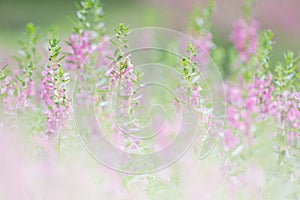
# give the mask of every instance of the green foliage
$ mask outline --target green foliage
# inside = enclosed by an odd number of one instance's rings
[[[74,31],[79,34],[80,34],[85,31],[92,31],[96,33],[97,34],[106,32],[105,31],[105,24],[103,20],[103,19],[105,15],[103,8],[103,6],[100,0],[83,0],[78,4],[76,4],[77,10],[76,14],[76,18],[70,20],[74,23]]]
[[[32,23],[28,23],[26,27],[25,34],[25,40],[19,41],[20,48],[19,53],[19,55],[13,57],[18,63],[19,68],[23,71],[23,76],[19,77],[18,80],[20,80],[23,86],[25,86],[27,81],[25,80],[29,79],[31,82],[33,79],[33,75],[36,68],[36,63],[37,65],[38,60],[36,52],[36,47],[39,36],[37,30],[37,29]]]
[[[243,13],[244,16],[247,20],[247,18],[251,18],[251,17],[253,14],[253,5],[255,0],[244,0]]]
[[[3,88],[4,88],[11,83],[10,82],[10,81],[6,83],[2,81],[5,80],[11,73],[7,67],[9,66],[7,64],[5,65],[1,67],[0,68],[0,103],[2,102],[2,98],[6,97],[7,95],[8,97],[8,94],[4,92],[2,92]]]
[[[211,57],[214,62],[219,69],[224,79],[226,79],[230,76],[231,72],[230,67],[227,66],[231,66],[233,58],[232,60],[231,56],[232,58],[231,54],[234,54],[234,57],[237,55],[235,55],[236,53],[232,49],[226,51],[224,47],[218,46],[218,47],[212,50],[211,53]]]
[[[283,64],[278,64],[275,69],[274,81],[276,86],[277,90],[281,92],[288,90],[293,91],[299,91],[300,87],[300,82],[299,78],[300,78],[298,69],[299,67],[299,57],[296,57],[293,52],[289,52],[284,55],[284,59],[285,63]]]
[[[215,2],[214,0],[210,0],[207,5],[206,9],[202,9],[200,6],[195,9],[190,18],[191,18],[190,21],[191,22],[190,26],[192,30],[197,31],[201,33],[206,33],[210,30],[211,26],[211,18],[214,11],[215,6]]]
[[[1,67],[0,68],[0,81],[4,80],[8,75],[7,71],[8,72],[7,66],[8,68],[8,64],[7,64]]]
[[[128,39],[126,38],[128,35],[129,31],[129,27],[124,25],[122,22],[118,27],[114,29],[115,35],[118,41],[117,42],[112,40],[111,39],[111,43],[115,46],[116,46],[116,49],[114,53],[115,61],[119,62],[122,58],[124,53],[124,50],[128,48]]]
[[[65,95],[61,96],[60,92],[63,87],[62,84],[67,84],[70,80],[70,78],[67,73],[63,70],[62,66],[59,62],[63,60],[65,56],[66,55],[60,56],[61,52],[61,46],[59,45],[60,41],[54,34],[51,39],[49,41],[49,50],[50,54],[49,61],[51,61],[51,65],[47,65],[47,68],[52,68],[50,67],[52,66],[54,74],[54,81],[57,88],[56,88],[58,92],[53,99],[56,104],[59,108],[60,104],[64,107],[68,100],[66,96]],[[62,102],[61,100],[62,97]]]
[[[64,59],[65,55],[58,58],[58,57],[60,54],[61,46],[59,45],[60,41],[59,39],[58,39],[54,36],[53,38],[49,40],[49,48],[50,46],[49,50],[50,54],[49,61],[51,61],[53,65],[53,63],[58,63],[62,60]]]
[[[259,70],[257,76],[260,77],[269,73],[270,69],[270,59],[273,46],[273,38],[274,34],[272,31],[268,30],[268,31],[262,33],[259,38],[259,46],[254,57],[254,61],[253,65],[254,65],[257,67],[258,64]]]
[[[194,45],[192,44],[188,44],[187,47],[187,52],[183,59],[181,60],[181,64],[183,68],[183,73],[186,80],[188,83],[196,74],[197,62],[193,62],[192,60],[196,55],[196,49]]]

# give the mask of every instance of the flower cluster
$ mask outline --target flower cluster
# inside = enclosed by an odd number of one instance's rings
[[[68,56],[66,58],[68,65],[66,65],[67,70],[68,69],[77,70],[81,68],[85,61],[87,56],[91,54],[93,51],[92,45],[91,42],[91,36],[89,32],[84,32],[79,35],[77,33],[73,33],[70,37],[68,41],[68,43],[71,48],[71,49]]]
[[[53,36],[49,42],[50,57],[46,64],[41,65],[36,53],[37,35],[35,26],[28,24],[26,32],[28,39],[21,42],[20,54],[16,58],[18,66],[9,69],[7,65],[0,67],[0,94],[1,112],[0,133],[7,131],[4,119],[7,113],[16,117],[15,124],[26,127],[22,131],[30,134],[24,134],[32,139],[36,138],[38,145],[48,152],[45,157],[55,154],[54,145],[58,138],[60,144],[64,126],[68,124],[71,110],[71,99],[76,104],[76,120],[81,119],[82,138],[91,141],[92,146],[103,139],[112,139],[114,145],[134,156],[138,153],[145,154],[158,150],[174,139],[179,128],[200,124],[199,133],[200,137],[195,138],[195,151],[202,159],[211,153],[216,154],[200,164],[188,152],[182,160],[163,172],[168,174],[161,179],[155,173],[140,176],[126,175],[122,182],[125,190],[129,191],[133,184],[143,188],[146,192],[160,195],[166,191],[166,198],[160,196],[154,199],[170,199],[169,192],[177,198],[174,191],[179,191],[178,177],[184,178],[189,174],[192,179],[202,171],[198,166],[204,163],[210,171],[212,165],[224,169],[223,173],[208,171],[222,180],[219,188],[235,198],[245,188],[257,199],[264,197],[272,183],[267,186],[268,180],[277,176],[279,184],[283,182],[288,184],[287,192],[297,195],[299,191],[300,125],[299,58],[289,51],[284,57],[284,63],[275,65],[271,59],[272,41],[273,33],[269,31],[258,35],[258,22],[254,18],[242,19],[235,23],[233,32],[229,37],[233,44],[232,48],[228,50],[213,43],[210,22],[214,6],[213,0],[209,2],[207,9],[193,16],[191,34],[195,36],[195,42],[186,44],[182,57],[173,59],[167,52],[156,51],[154,60],[172,66],[179,76],[174,79],[172,73],[160,73],[162,68],[147,68],[151,75],[146,78],[146,72],[137,64],[149,62],[147,55],[147,59],[133,51],[128,55],[129,33],[129,28],[121,23],[115,30],[115,38],[111,40],[105,35],[103,18],[104,12],[99,0],[82,0],[78,6],[73,33],[67,41],[70,49],[65,56],[61,54],[60,40]],[[216,74],[209,70],[216,66],[224,67],[223,75],[226,95],[225,102],[217,101],[224,94],[216,94],[223,89],[222,85],[217,83]],[[73,99],[69,96],[68,87],[70,75],[78,71],[78,81],[74,90]],[[135,168],[137,164],[147,168],[152,161],[131,162],[125,155],[125,167]],[[178,110],[183,114],[198,114],[187,123],[182,123]],[[147,44],[155,44],[156,34],[150,34],[142,37]],[[182,51],[181,41],[171,41],[170,46]],[[4,140],[3,153],[9,147]],[[115,47],[114,53],[109,50],[110,44]],[[71,146],[78,143],[70,138]],[[190,170],[181,174],[180,168]],[[218,118],[225,109],[226,115]],[[217,152],[211,151],[214,147],[218,147]],[[247,0],[248,8],[252,0]],[[211,91],[216,89],[215,97]],[[175,89],[175,95],[169,91]],[[10,174],[3,180],[11,178]],[[210,55],[214,61],[210,63]],[[108,58],[112,60],[108,66]],[[35,108],[24,111],[28,107]],[[43,70],[38,66],[45,66]],[[198,187],[195,192],[199,194]],[[37,92],[41,97],[36,97]],[[166,106],[161,106],[162,101]]]
[[[35,26],[29,22],[26,27],[25,33],[26,39],[19,41],[20,47],[18,55],[13,57],[17,62],[18,68],[12,70],[6,65],[0,68],[0,74],[1,89],[0,93],[1,97],[0,103],[5,107],[4,113],[8,114],[11,117],[16,119],[18,112],[24,112],[26,108],[35,109],[33,105],[35,94],[35,84],[34,75],[36,70],[36,66],[39,60],[36,54],[36,47],[38,36]]]
[[[272,95],[273,89],[274,91],[274,86],[271,84],[272,78],[271,74],[268,78],[264,78],[259,79],[255,76],[254,79],[253,84],[249,85],[247,97],[245,101],[245,108],[250,111],[255,111],[260,113],[260,115],[264,115],[269,114],[270,110],[270,106]],[[257,105],[261,105],[258,108]]]
[[[274,118],[278,124],[279,130],[281,130],[281,134],[287,135],[289,145],[291,145],[292,146],[297,140],[299,144],[300,142],[300,137],[298,133],[297,132],[299,131],[300,127],[300,112],[299,97],[300,93],[296,92],[292,93],[288,91],[286,91],[281,95],[277,96],[275,100],[270,104],[271,109],[270,110],[270,115],[274,117]],[[289,129],[285,128],[289,127]]]
[[[51,134],[55,135],[59,133],[64,124],[68,118],[70,109],[70,100],[66,92],[66,86],[70,79],[68,73],[64,72],[63,67],[59,63],[65,56],[58,58],[60,51],[59,40],[55,38],[49,41],[50,48],[49,49],[51,54],[49,60],[51,63],[47,65],[46,69],[42,73],[43,78],[42,83],[42,91],[41,96],[46,105],[45,112],[44,112],[47,118],[46,125],[47,127],[45,132],[51,135]]]
[[[252,139],[253,135],[250,135],[250,131],[252,126],[258,121],[256,120],[261,120],[268,116],[269,116],[271,107],[270,106],[271,104],[272,92],[274,88],[271,84],[271,77],[258,79],[257,77],[254,77],[253,83],[248,86],[248,90],[245,88],[230,86],[226,85],[227,100],[228,106],[226,110],[227,120],[229,128],[224,133],[224,139],[226,146],[231,148],[236,146],[238,138],[234,136],[232,130],[237,130],[249,139]],[[246,96],[243,91],[247,91]]]
[[[230,37],[237,51],[237,61],[239,68],[235,69],[238,74],[238,84],[234,85],[226,85],[227,106],[226,113],[227,123],[222,135],[223,141],[223,148],[226,170],[229,177],[234,178],[237,182],[242,183],[240,178],[244,176],[242,172],[246,164],[250,163],[254,165],[253,161],[258,151],[256,147],[265,148],[274,153],[268,155],[278,163],[271,167],[280,173],[280,177],[285,180],[289,179],[289,183],[294,183],[299,180],[296,170],[299,155],[297,149],[300,143],[299,130],[300,117],[299,102],[299,75],[298,68],[299,64],[298,59],[291,51],[284,55],[284,64],[279,63],[276,67],[272,66],[270,60],[273,41],[272,42],[273,34],[271,31],[266,31],[258,39],[258,22],[254,21],[239,20],[234,26],[234,30]],[[263,173],[265,169],[261,166],[255,166]],[[266,174],[261,174],[262,180],[266,180]],[[265,184],[261,184],[258,188],[263,188]],[[245,156],[247,160],[242,161]]]
[[[108,44],[107,36],[105,36],[105,28],[103,20],[104,13],[102,5],[100,1],[92,0],[87,0],[85,1],[81,1],[78,6],[78,10],[76,13],[76,18],[73,19],[74,27],[74,31],[70,37],[67,43],[70,47],[70,50],[66,59],[68,63],[65,68],[70,69],[76,70],[80,69],[83,70],[83,63],[84,65],[88,56],[91,61],[91,54],[96,50],[99,55],[98,62],[91,64],[97,67],[102,67],[105,62],[105,49],[107,48]]]

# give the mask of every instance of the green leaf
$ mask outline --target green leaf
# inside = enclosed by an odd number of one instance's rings
[[[107,55],[105,57],[109,59],[114,61],[115,59],[114,58]]]
[[[8,97],[8,94],[7,93],[3,93],[2,95],[1,93],[1,97]]]
[[[36,30],[35,26],[31,23],[28,23],[26,27],[27,31],[31,34],[34,34]]]
[[[57,61],[58,62],[62,61],[66,56],[67,55],[64,55],[60,57]]]
[[[23,82],[22,78],[20,76],[16,75],[17,80],[21,82]]]
[[[118,45],[115,41],[114,42],[111,38],[110,41],[113,45],[118,46]]]
[[[0,80],[4,80],[7,76],[5,75],[1,77],[0,76]]]

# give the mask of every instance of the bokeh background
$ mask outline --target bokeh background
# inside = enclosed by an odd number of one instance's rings
[[[23,155],[23,146],[18,143],[10,143],[0,139],[0,152],[8,162],[1,164],[0,176],[4,180],[13,178],[13,181],[4,183],[13,190],[4,190],[10,195],[18,195],[18,191],[27,191],[27,185],[38,185],[31,188],[34,192],[39,191],[39,196],[47,196],[51,199],[58,199],[55,193],[67,195],[64,199],[85,199],[87,193],[96,195],[102,192],[110,198],[117,194],[116,189],[121,179],[103,166],[99,166],[85,151],[79,153],[73,150],[81,147],[72,140],[67,140],[66,145],[70,151],[62,151],[61,158],[68,160],[67,165],[63,164],[65,170],[61,170],[60,164],[49,174],[43,175],[44,165],[28,163],[27,157]],[[75,7],[74,0],[0,0],[0,58],[15,55],[18,48],[18,41],[24,38],[23,32],[27,23],[31,22],[38,26],[41,35],[45,36],[54,25],[62,38],[66,39],[72,32],[72,25],[68,18],[75,16]],[[109,34],[113,32],[113,28],[121,22],[129,24],[131,28],[150,26],[156,26],[174,29],[183,32],[187,29],[189,15],[197,4],[205,5],[207,0],[103,0],[106,17],[106,23]],[[256,0],[255,9],[257,19],[260,23],[261,30],[272,29],[275,34],[276,41],[272,55],[274,62],[283,60],[282,53],[292,49],[298,54],[300,50],[300,0]],[[224,183],[220,181],[220,170],[210,156],[208,162],[199,162],[195,165],[191,157],[184,156],[180,161],[182,172],[178,172],[185,193],[191,196],[203,195],[199,199],[211,191],[217,193],[223,190]],[[232,46],[228,39],[234,21],[242,16],[242,5],[244,0],[216,0],[217,4],[216,11],[214,15],[212,31],[214,36],[213,40],[218,45],[226,48]],[[273,141],[263,138],[260,144],[264,147],[261,152],[257,153],[255,159],[264,161],[268,166],[273,164],[267,161],[272,159],[268,144]],[[262,177],[259,171],[254,168],[253,172],[246,172],[245,179],[249,179],[249,185],[253,182],[260,186],[262,180],[256,177]],[[274,196],[282,190],[290,191],[290,185],[278,179],[274,187]],[[127,199],[139,199],[138,180],[132,191],[133,196]],[[174,190],[166,191],[167,196],[172,192],[176,197],[181,191],[174,192]],[[162,171],[160,175],[168,177],[168,171]],[[98,183],[104,185],[103,190],[99,190]],[[20,154],[18,149],[16,150],[10,146],[16,146],[20,148]],[[267,132],[271,132],[264,127],[262,129]],[[40,42],[48,42],[43,40],[42,36]],[[198,185],[204,186],[199,190]]]
[[[0,0],[0,52],[14,50],[17,46],[17,41],[22,39],[22,32],[27,22],[31,22],[40,27],[41,33],[46,33],[50,27],[54,26],[62,33],[66,35],[70,34],[72,30],[72,25],[67,17],[75,16],[75,4],[73,0]],[[118,23],[123,22],[130,25],[131,28],[145,26],[157,26],[175,29],[179,31],[184,31],[186,27],[189,14],[197,4],[205,5],[207,0],[188,0],[184,1],[180,0],[103,0],[105,10],[107,14],[106,18],[106,22],[109,32],[112,32],[112,28]],[[277,59],[276,57],[289,49],[294,51],[299,52],[300,48],[300,0],[256,0],[255,6],[256,16],[261,24],[261,29],[272,29],[275,33],[275,38],[276,42],[273,56]],[[214,36],[214,40],[217,44],[225,47],[229,45],[228,36],[231,30],[233,21],[242,16],[242,9],[243,0],[217,0],[217,9],[214,18],[213,30]]]

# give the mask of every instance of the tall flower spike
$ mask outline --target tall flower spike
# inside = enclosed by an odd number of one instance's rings
[[[104,20],[103,22],[104,13],[101,1],[97,0],[83,0],[77,6],[76,18],[72,19],[72,21],[74,24],[74,33],[70,37],[67,43],[71,48],[69,54],[66,58],[68,62],[66,66],[67,69],[72,69],[76,70],[82,68],[82,66],[86,60],[87,56],[91,54],[93,51],[97,51],[101,57],[100,60],[105,59],[103,52],[107,44],[107,38],[103,35],[106,33]],[[98,46],[100,42],[102,45]],[[99,65],[104,63],[98,63]]]
[[[177,96],[179,99],[174,100],[174,103],[177,109],[179,109],[179,101],[181,102],[185,102],[187,105],[188,110],[190,106],[195,107],[195,108],[199,107],[200,98],[200,94],[202,90],[202,88],[196,80],[200,79],[200,73],[198,67],[197,69],[197,64],[194,60],[197,54],[195,46],[192,44],[188,44],[186,49],[186,53],[184,57],[181,61],[181,64],[182,68],[180,69],[182,73],[183,79],[185,85],[179,86],[176,90]]]
[[[109,64],[109,59],[105,56],[113,54],[108,51],[109,41],[109,37],[105,35],[106,32],[103,19],[104,13],[101,1],[97,0],[82,0],[77,6],[76,16],[73,20],[74,26],[74,31],[67,42],[70,48],[66,57],[67,64],[63,67],[69,71],[78,71],[78,80],[85,84],[80,84],[79,90],[76,95],[80,102],[86,105],[96,103],[93,93],[93,86],[96,85],[99,80],[99,74],[101,74],[104,67]]]
[[[48,64],[46,68],[42,73],[43,78],[42,83],[42,92],[41,96],[45,103],[46,107],[44,112],[47,118],[46,123],[46,133],[52,135],[57,135],[60,131],[64,124],[68,118],[70,109],[70,100],[68,96],[67,97],[66,86],[70,79],[69,74],[65,72],[59,62],[64,58],[64,56],[60,57],[60,51],[61,47],[59,45],[59,40],[55,37],[49,40],[50,49],[49,47],[50,55],[50,59],[49,57],[50,64]]]
[[[234,45],[237,51],[238,51],[238,55],[239,61],[244,62],[249,62],[250,58],[255,52],[257,47],[258,41],[258,30],[259,24],[255,19],[254,21],[253,12],[253,0],[244,0],[244,5],[243,9],[244,13],[244,18],[239,20],[234,23],[233,27],[234,29],[229,38]]]
[[[131,120],[130,122],[132,113],[135,112],[134,107],[138,104],[138,100],[133,100],[130,98],[139,79],[133,68],[134,66],[131,62],[130,55],[124,56],[124,52],[128,45],[127,36],[129,32],[129,28],[123,24],[120,24],[115,30],[117,41],[111,41],[116,47],[114,54],[113,63],[112,68],[109,73],[109,90],[113,91],[117,94],[115,105],[116,103],[116,109],[118,113],[118,123],[130,131],[137,127]],[[139,139],[132,137],[121,132],[119,127],[117,125],[114,129],[116,135],[116,139],[122,147],[120,148],[127,148],[133,150],[137,150],[139,146]]]

